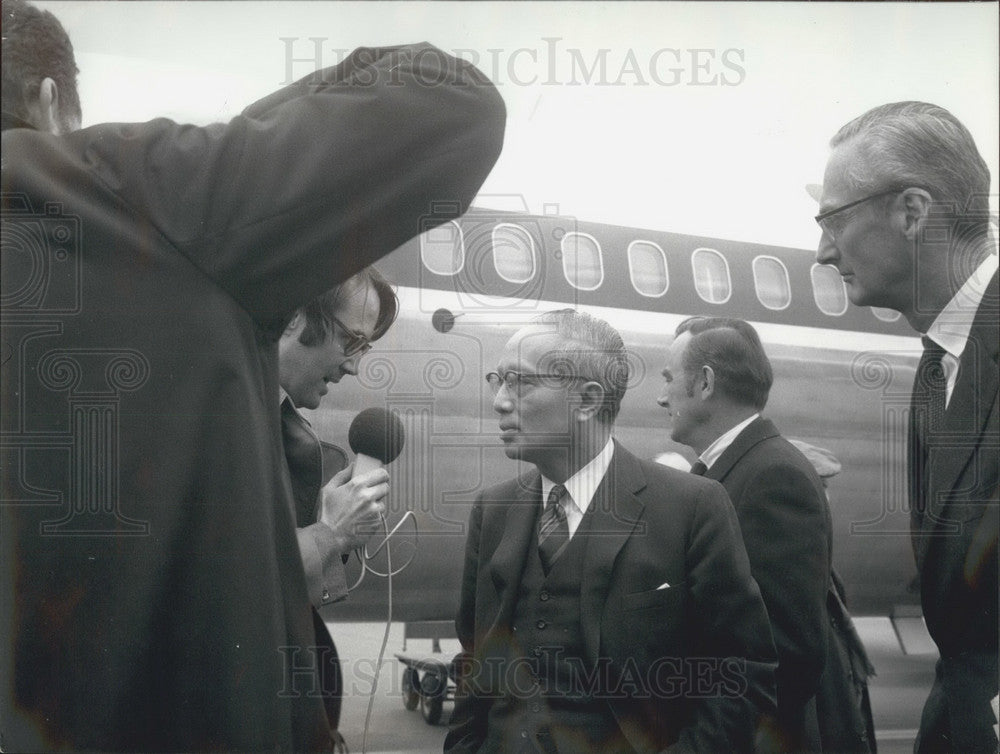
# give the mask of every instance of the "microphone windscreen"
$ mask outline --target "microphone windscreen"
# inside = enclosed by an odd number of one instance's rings
[[[404,428],[398,416],[382,408],[373,407],[360,412],[351,423],[348,438],[351,449],[356,454],[362,454],[379,460],[386,464],[396,459],[402,450],[404,439]]]

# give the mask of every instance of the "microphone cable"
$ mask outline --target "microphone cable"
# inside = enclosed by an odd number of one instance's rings
[[[416,517],[412,511],[406,511],[390,532],[384,515],[380,513],[379,517],[384,537],[374,552],[369,552],[367,542],[363,548],[356,549],[355,553],[361,564],[361,573],[353,586],[348,589],[352,591],[360,585],[368,571],[387,580],[387,614],[385,627],[376,663],[365,719],[362,742],[362,754],[367,754],[367,739],[374,702],[391,625],[393,609],[393,597],[392,578],[407,568],[415,557],[417,529]],[[414,544],[413,551],[405,563],[397,569],[393,570],[390,540],[408,519],[412,519],[414,528]],[[381,572],[368,565],[384,547],[386,556],[386,572]]]

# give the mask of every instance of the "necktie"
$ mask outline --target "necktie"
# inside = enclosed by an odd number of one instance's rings
[[[946,378],[942,362],[945,350],[926,335],[923,339],[924,351],[917,366],[911,402],[910,431],[911,484],[917,485],[916,501],[917,512],[922,513],[926,508],[929,476],[929,450],[934,434],[941,431],[945,414]]]
[[[946,352],[943,348],[925,335],[922,339],[924,350],[917,372],[917,379],[922,381],[922,391],[926,407],[925,409],[928,423],[924,435],[926,437],[941,430],[946,407],[946,400],[947,380],[942,359]]]
[[[562,485],[555,485],[550,492],[543,512],[539,520],[539,555],[546,575],[569,541],[569,530],[565,510],[561,502],[565,489]]]
[[[705,475],[708,466],[699,459],[691,466],[690,473],[699,476]]]

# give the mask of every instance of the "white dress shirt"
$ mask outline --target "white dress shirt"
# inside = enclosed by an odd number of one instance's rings
[[[712,464],[719,458],[745,428],[761,415],[759,413],[755,413],[718,437],[714,442],[713,441],[698,458],[705,464],[706,468],[711,468]]]
[[[946,378],[946,407],[949,403],[957,380],[960,360],[968,341],[970,331],[988,284],[998,269],[998,257],[994,254],[990,254],[967,280],[932,323],[925,334],[947,352],[942,357],[942,365]]]
[[[587,510],[611,463],[614,448],[613,440],[609,439],[603,450],[564,483],[566,493],[563,498],[570,538],[575,534]],[[542,475],[542,506],[546,500],[555,482]]]

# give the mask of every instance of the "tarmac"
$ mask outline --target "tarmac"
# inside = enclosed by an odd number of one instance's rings
[[[377,661],[386,632],[385,623],[330,623],[329,627],[342,661],[345,684],[340,730],[352,754],[367,752],[382,754],[401,752],[420,754],[441,752],[453,703],[446,701],[441,724],[427,725],[419,710],[409,711],[404,708],[401,690],[403,666],[394,655],[403,651],[403,623],[394,623],[389,626],[381,667],[373,695],[372,690]],[[854,620],[878,674],[869,683],[880,754],[902,754],[911,752],[923,705],[933,680],[935,656],[931,654],[903,654],[889,618],[861,617]],[[408,639],[406,655],[432,656],[430,639]],[[448,661],[460,649],[457,639],[441,640],[441,660]]]

